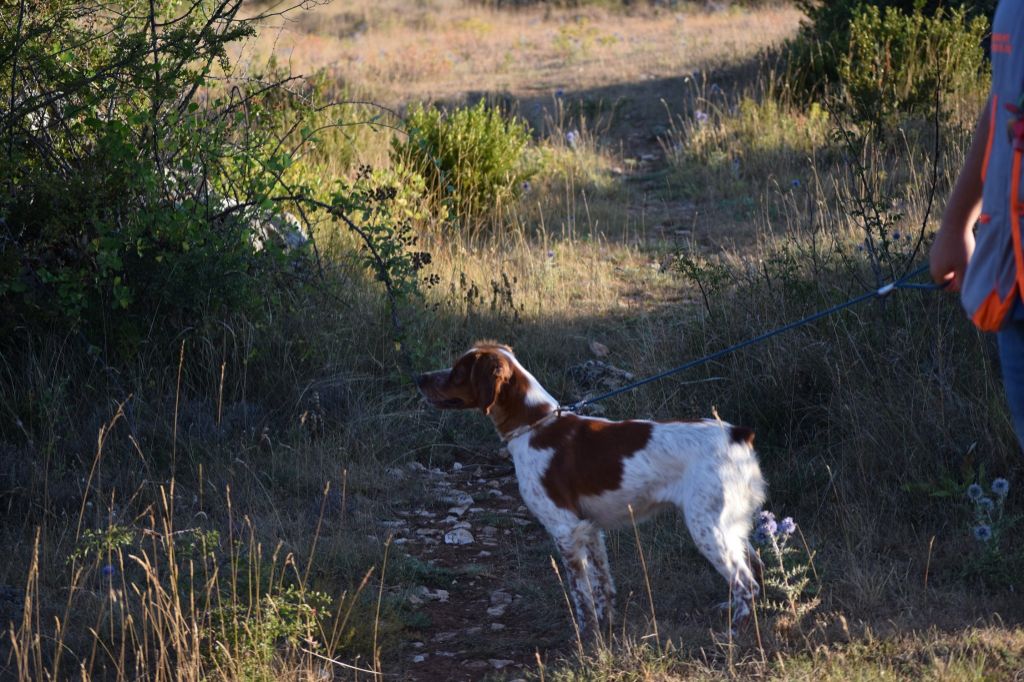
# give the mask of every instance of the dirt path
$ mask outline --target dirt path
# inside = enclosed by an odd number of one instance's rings
[[[420,478],[440,501],[436,508],[400,512],[389,524],[394,527],[394,543],[423,567],[423,583],[404,595],[425,623],[408,641],[402,653],[402,679],[419,681],[476,680],[492,675],[517,679],[525,668],[536,668],[538,650],[544,660],[568,644],[571,627],[566,621],[537,623],[536,594],[521,594],[531,581],[523,572],[524,548],[529,548],[528,569],[536,574],[543,551],[549,551],[547,535],[521,503],[511,460],[495,457],[496,464],[453,465],[450,470],[428,469],[417,463],[408,465],[404,476]],[[558,589],[555,577],[550,574],[550,591]]]

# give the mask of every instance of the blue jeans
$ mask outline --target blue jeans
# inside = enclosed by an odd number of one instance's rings
[[[1019,315],[1007,322],[997,335],[1005,390],[1015,430],[1022,447],[1024,449],[1024,321]]]

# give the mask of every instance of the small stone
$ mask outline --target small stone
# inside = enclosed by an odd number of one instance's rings
[[[407,468],[413,471],[425,471],[426,467],[422,464],[416,461],[412,461],[407,464]]]
[[[458,635],[458,631],[445,631],[436,634],[432,639],[432,641],[440,642],[444,642],[449,641],[453,639]]]
[[[490,629],[493,631],[499,631],[504,630],[506,626],[504,624],[497,622],[492,622],[490,625]]]
[[[449,514],[461,517],[467,510],[467,507],[461,506],[455,506],[457,507],[452,507],[447,510]]]
[[[503,616],[506,610],[506,605],[497,605],[488,608],[486,612],[490,616],[496,618]]]
[[[455,523],[453,527],[455,529],[461,529],[459,528],[469,529],[473,527],[469,522],[465,521],[460,521]]]
[[[513,599],[512,595],[502,590],[496,590],[490,594],[490,603],[493,605],[501,605],[506,606],[512,603]]]
[[[415,663],[421,663],[427,660],[430,654],[417,654],[413,656],[412,661]]]
[[[472,495],[463,491],[453,489],[447,492],[442,496],[441,501],[455,506],[463,506],[467,507],[473,504],[474,501]]]
[[[479,660],[472,661],[467,661],[463,663],[463,666],[470,669],[480,670],[488,667],[489,665],[487,661]]]
[[[460,471],[463,467],[462,463],[457,462],[453,462],[452,467],[453,471]]]
[[[491,488],[499,488],[501,484],[498,480],[491,480],[486,483],[487,486]]]
[[[465,545],[472,544],[475,540],[472,534],[466,528],[458,528],[445,534],[444,539],[445,544],[454,545]]]
[[[514,661],[506,659],[490,659],[488,661],[493,668],[497,670],[501,670],[508,666],[513,664]]]
[[[495,526],[484,526],[481,530],[482,533],[487,536],[492,536],[497,534],[498,530]]]
[[[482,550],[478,553],[478,557],[479,557],[483,558],[492,556],[492,553],[486,550]]]
[[[477,635],[481,633],[483,629],[481,626],[476,626],[465,629],[465,635],[473,636]]]
[[[424,643],[419,641],[416,641],[411,643],[414,648],[422,648],[424,645]]]

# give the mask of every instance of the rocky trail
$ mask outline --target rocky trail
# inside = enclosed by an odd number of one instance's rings
[[[420,681],[477,680],[488,676],[516,680],[526,668],[536,668],[538,652],[544,661],[570,643],[571,626],[566,616],[557,622],[539,622],[532,603],[540,596],[530,588],[529,574],[538,575],[549,562],[542,554],[551,552],[547,535],[530,515],[520,498],[511,460],[506,457],[493,464],[453,464],[450,470],[430,469],[415,461],[393,473],[400,479],[418,478],[434,496],[438,505],[425,509],[396,512],[396,518],[383,523],[393,531],[393,543],[421,568],[422,583],[411,590],[402,588],[405,599],[423,624],[407,641],[402,654],[402,679]],[[548,595],[558,587],[551,570],[543,577],[551,584],[542,586]]]

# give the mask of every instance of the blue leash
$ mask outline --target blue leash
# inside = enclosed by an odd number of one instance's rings
[[[896,280],[876,290],[870,291],[847,301],[744,341],[652,376],[621,387],[593,398],[581,400],[570,405],[558,407],[561,412],[577,412],[587,405],[599,402],[698,366],[718,359],[733,352],[758,343],[785,332],[811,323],[837,312],[874,298],[883,298],[896,289],[911,289],[938,290],[947,285],[912,283],[908,281],[928,270],[928,265],[924,265]]]

